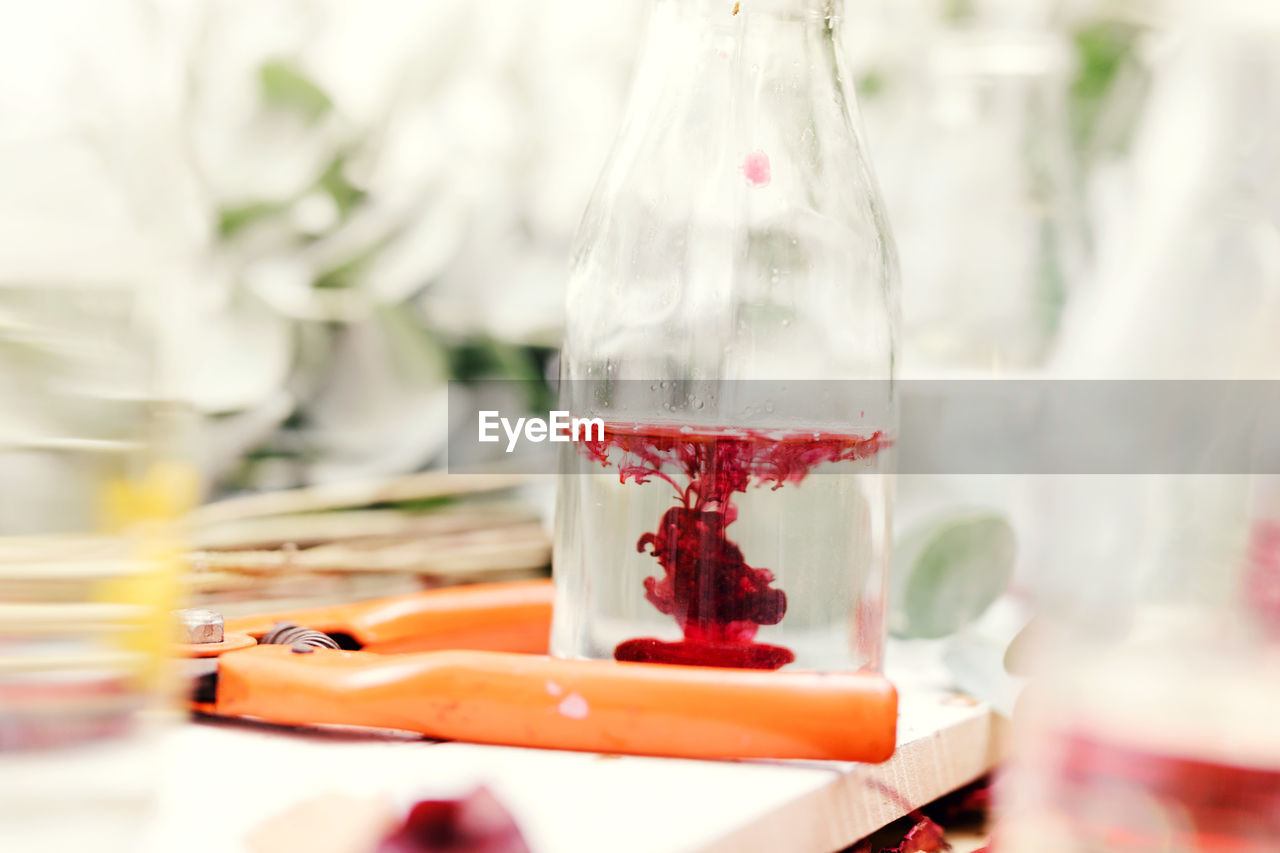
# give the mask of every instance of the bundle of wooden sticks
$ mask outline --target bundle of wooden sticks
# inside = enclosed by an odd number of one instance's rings
[[[456,475],[428,472],[378,482],[333,484],[238,497],[207,504],[195,512],[189,534],[190,596],[191,606],[211,606],[228,616],[260,609],[315,605],[390,595],[446,584],[532,577],[547,573],[552,545],[537,508],[521,491],[535,481],[504,475]]]

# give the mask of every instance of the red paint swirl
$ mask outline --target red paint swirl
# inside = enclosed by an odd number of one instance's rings
[[[636,550],[653,555],[664,574],[644,579],[645,597],[657,610],[674,618],[684,635],[683,641],[671,643],[649,638],[630,639],[616,646],[617,660],[775,670],[795,660],[790,649],[753,642],[760,626],[778,625],[787,613],[787,594],[774,586],[775,576],[769,569],[749,566],[739,546],[729,539],[728,529],[738,516],[731,497],[751,487],[797,485],[817,466],[872,457],[889,443],[880,431],[868,437],[808,432],[770,433],[746,430],[694,431],[687,427],[607,425],[603,439],[582,442],[586,454],[606,467],[616,467],[621,482],[646,483],[659,478],[674,488],[676,505],[665,512],[656,531],[641,535]]]

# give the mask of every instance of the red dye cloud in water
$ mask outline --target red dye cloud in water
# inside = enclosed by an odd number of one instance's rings
[[[773,586],[776,576],[768,569],[749,566],[739,546],[729,538],[728,529],[738,516],[732,497],[753,485],[798,485],[814,468],[827,463],[870,458],[888,442],[880,432],[868,437],[803,433],[775,437],[744,430],[732,434],[695,432],[655,426],[650,428],[607,426],[603,439],[584,441],[583,450],[601,464],[618,467],[620,482],[666,480],[675,490],[676,505],[666,511],[656,531],[644,533],[637,542],[637,551],[653,555],[664,573],[644,579],[645,598],[660,612],[673,617],[685,636],[683,641],[671,643],[649,638],[626,640],[614,649],[617,660],[775,670],[795,660],[789,649],[753,642],[759,627],[780,624],[787,610],[786,592]]]

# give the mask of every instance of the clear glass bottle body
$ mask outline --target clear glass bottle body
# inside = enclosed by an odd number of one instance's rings
[[[654,0],[627,119],[583,223],[570,284],[561,371],[563,408],[607,423],[604,440],[573,446],[565,455],[559,495],[555,568],[558,599],[551,648],[559,655],[769,668],[784,666],[845,669],[879,665],[883,642],[883,592],[891,493],[892,383],[897,316],[897,260],[857,130],[856,110],[840,47],[838,7],[818,0],[765,0],[732,4]]]

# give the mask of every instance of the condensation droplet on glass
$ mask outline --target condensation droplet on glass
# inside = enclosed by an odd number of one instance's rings
[[[775,409],[774,403],[770,400],[765,402],[764,409],[766,413],[773,413]]]

